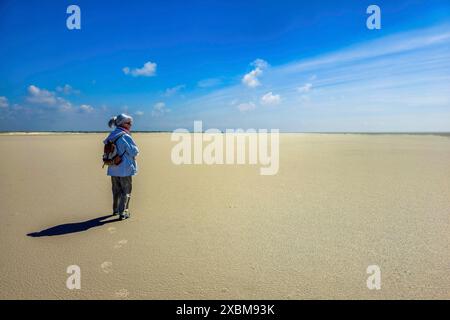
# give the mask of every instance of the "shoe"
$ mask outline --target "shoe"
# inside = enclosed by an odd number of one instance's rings
[[[120,220],[124,220],[130,218],[131,214],[130,216],[130,213],[122,213],[124,214],[120,214]]]
[[[114,213],[111,215],[115,216],[120,214],[117,212],[112,212]]]

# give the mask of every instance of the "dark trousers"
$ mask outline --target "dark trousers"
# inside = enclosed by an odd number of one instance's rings
[[[113,213],[117,214],[121,214],[128,211],[129,203],[131,195],[132,187],[132,176],[120,177],[115,176],[111,176],[112,185],[113,201]]]

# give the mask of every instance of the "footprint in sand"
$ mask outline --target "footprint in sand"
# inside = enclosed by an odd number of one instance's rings
[[[115,292],[115,296],[118,298],[124,299],[128,298],[130,294],[128,290],[126,289],[121,289]]]
[[[118,249],[120,248],[126,244],[127,244],[128,240],[124,239],[123,239],[119,241],[118,240],[117,244],[114,245],[114,249]]]
[[[116,232],[116,228],[114,227],[110,227],[107,229],[110,234],[112,234]]]
[[[106,261],[101,264],[101,268],[105,273],[109,273],[113,271],[112,268],[112,262]]]

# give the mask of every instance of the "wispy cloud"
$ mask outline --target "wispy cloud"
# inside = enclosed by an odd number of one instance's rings
[[[253,101],[256,95],[265,95],[269,90],[283,97],[275,114],[268,108],[256,109],[252,121],[254,127],[282,126],[286,130],[312,131],[417,130],[450,130],[450,40],[450,24],[431,28],[411,31],[364,42],[320,56],[307,58],[283,65],[273,66],[264,70],[264,82],[259,81],[260,74],[257,66],[241,81],[254,90],[250,91],[239,85],[226,87],[192,100],[190,106],[190,115],[200,118],[202,114],[212,120],[215,114],[220,114],[221,119],[226,118],[237,126],[243,121],[229,111],[230,100]],[[404,114],[402,122],[397,120]],[[425,116],[429,121],[423,122]]]
[[[66,84],[63,86],[58,86],[56,89],[57,92],[62,93],[67,95],[74,94],[79,94],[80,92],[80,91],[75,89],[70,85]]]
[[[204,79],[198,82],[197,85],[198,87],[203,88],[208,88],[217,86],[221,84],[222,82],[223,81],[219,78],[207,78],[209,79]]]
[[[0,108],[7,108],[9,105],[8,99],[6,97],[2,96],[0,96]]]
[[[166,97],[170,97],[176,94],[186,87],[187,86],[183,84],[170,88],[166,89],[164,94]]]
[[[262,70],[263,69],[267,68],[269,65],[270,64],[266,61],[262,59],[259,58],[257,59],[251,63],[251,65]]]
[[[162,116],[167,113],[170,112],[170,108],[169,110],[164,102],[158,102],[153,106],[152,113],[152,117],[158,117]]]
[[[245,102],[247,103],[242,103],[237,106],[238,110],[242,112],[245,112],[253,110],[257,107],[256,106],[253,102]]]
[[[154,76],[156,73],[157,64],[150,61],[149,61],[145,63],[143,67],[139,68],[130,69],[129,67],[125,67],[121,70],[127,75],[131,75],[135,77],[141,76],[146,77]]]
[[[297,88],[298,92],[302,93],[306,93],[310,91],[312,89],[312,85],[311,83],[307,83]]]

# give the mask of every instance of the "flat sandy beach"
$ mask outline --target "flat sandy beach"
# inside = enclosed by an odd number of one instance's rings
[[[0,198],[0,298],[39,299],[273,299],[387,299],[450,298],[450,137],[421,135],[301,134],[280,134],[280,166],[277,176],[261,176],[258,165],[173,165],[170,156],[173,144],[168,133],[135,133],[134,138],[141,151],[138,158],[139,172],[133,179],[130,220],[120,221],[108,216],[111,212],[111,182],[101,167],[102,141],[106,134],[1,135]],[[66,289],[66,267],[77,264],[81,269],[81,290]],[[381,290],[369,290],[366,285],[368,265],[378,265],[381,270]]]

